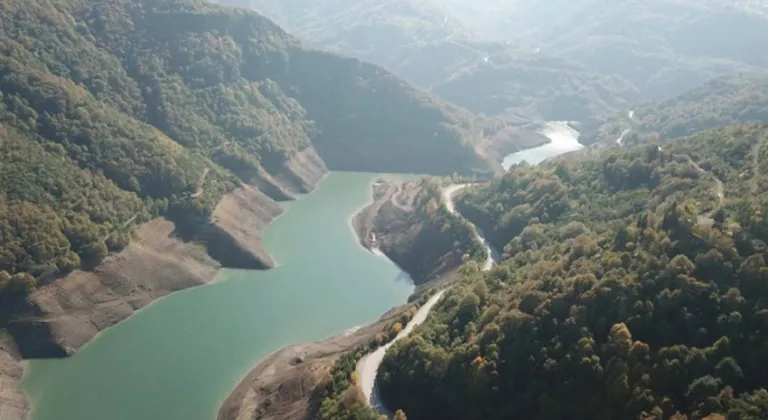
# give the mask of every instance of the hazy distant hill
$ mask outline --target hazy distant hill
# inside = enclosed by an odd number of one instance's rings
[[[690,135],[700,131],[715,127],[741,123],[768,121],[768,71],[760,74],[717,78],[665,101],[648,103],[636,107],[631,120],[624,114],[612,116],[594,127],[587,127],[582,134],[584,141],[610,143],[615,141],[624,130],[631,129],[622,141],[626,145],[645,141],[650,138],[663,140]]]
[[[408,0],[385,1],[381,0],[354,1],[350,0],[328,0],[320,1],[294,0],[286,2],[274,0],[220,0],[221,3],[240,6],[247,5],[271,18],[307,42],[321,48],[336,51],[384,66],[407,79],[473,111],[496,114],[506,111],[522,112],[537,117],[560,119],[581,118],[597,113],[611,112],[639,98],[635,87],[620,78],[590,72],[579,63],[524,49],[502,42],[480,42],[441,6],[424,1]]]
[[[441,5],[482,38],[508,41],[553,54],[563,55],[579,62],[592,71],[619,75],[637,85],[646,99],[664,99],[714,77],[768,67],[768,51],[763,47],[768,40],[768,5],[759,1],[731,3],[712,1],[672,0],[629,0],[620,2],[604,0],[567,1],[563,0],[536,1],[510,0],[504,2],[457,0],[439,0]]]

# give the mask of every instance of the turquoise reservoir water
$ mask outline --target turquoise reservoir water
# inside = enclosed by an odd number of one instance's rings
[[[217,283],[176,293],[159,301],[105,332],[70,359],[30,361],[23,385],[33,404],[32,420],[213,420],[220,404],[235,384],[257,360],[286,345],[315,340],[373,320],[392,307],[404,302],[414,288],[407,277],[390,261],[372,254],[359,245],[349,223],[354,212],[371,200],[370,184],[376,175],[359,173],[330,173],[312,194],[287,205],[287,211],[269,226],[265,233],[264,246],[280,266],[270,271],[222,270]]]

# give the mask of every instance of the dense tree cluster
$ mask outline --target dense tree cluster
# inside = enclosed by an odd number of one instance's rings
[[[14,283],[0,282],[0,296],[8,286],[16,292],[27,291],[35,285],[34,277],[46,273],[66,273],[84,264],[98,263],[110,251],[120,250],[128,243],[130,230],[135,224],[148,220],[153,210],[152,203],[146,203],[134,193],[120,189],[103,175],[80,168],[69,159],[61,146],[54,143],[43,146],[35,142],[31,142],[10,128],[0,127],[0,237],[0,271],[4,277],[25,276],[25,288],[12,287]]]
[[[593,153],[578,159],[554,162],[539,167],[517,166],[501,179],[467,192],[461,202],[505,250],[503,264],[487,273],[469,269],[460,283],[449,291],[425,324],[387,353],[380,372],[381,391],[388,407],[403,409],[410,419],[524,418],[537,419],[763,419],[768,417],[768,311],[768,266],[765,259],[768,218],[764,213],[768,195],[761,170],[768,164],[761,146],[768,141],[768,125],[752,125],[713,130],[665,144],[661,150],[655,145]],[[723,182],[724,195],[718,194],[718,180]]]
[[[94,264],[128,244],[132,227],[159,215],[173,219],[182,230],[204,226],[221,197],[239,185],[282,173],[289,158],[314,145],[331,168],[443,173],[484,169],[473,148],[479,131],[490,127],[465,111],[420,92],[381,68],[338,56],[306,49],[272,22],[255,13],[219,7],[197,0],[99,0],[95,1],[12,0],[0,2],[0,238],[0,269],[3,286],[35,285],[30,279],[45,273],[62,274],[85,264]]]
[[[714,79],[676,97],[658,104],[650,104],[638,109],[635,114],[641,121],[638,129],[642,132],[655,131],[663,138],[673,138],[687,135],[718,126],[755,121],[768,121],[768,73],[760,73]]]

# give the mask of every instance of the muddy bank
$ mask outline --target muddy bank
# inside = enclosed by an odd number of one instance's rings
[[[133,240],[123,251],[109,257],[92,271],[77,270],[67,276],[36,290],[28,299],[29,312],[9,322],[8,329],[13,336],[24,358],[63,357],[75,352],[100,331],[113,325],[129,316],[136,310],[173,291],[204,284],[213,279],[220,265],[206,253],[202,245],[183,242],[174,236],[174,224],[164,219],[157,219],[143,225],[135,232]]]
[[[277,181],[289,191],[293,193],[310,193],[322,179],[328,170],[324,162],[318,154],[315,148],[310,147],[294,155],[286,162],[281,170],[274,176]]]
[[[310,396],[315,387],[328,376],[338,358],[381,333],[391,321],[407,309],[408,305],[403,305],[388,312],[377,321],[359,329],[339,334],[317,342],[301,344],[281,349],[259,362],[237,385],[224,402],[219,411],[217,420],[292,420],[309,418]]]
[[[296,153],[280,166],[269,171],[262,166],[255,170],[251,167],[240,167],[235,164],[230,164],[228,168],[246,182],[259,190],[272,199],[278,201],[286,201],[295,199],[295,195],[310,192],[329,170],[313,146]]]
[[[434,208],[439,204],[439,195],[430,201],[430,197],[424,197],[428,193],[421,181],[386,180],[382,179],[374,183],[373,191],[374,201],[353,217],[352,223],[360,242],[366,249],[378,249],[410,275],[417,285],[443,278],[448,274],[454,272],[462,263],[463,252],[452,238],[450,233],[443,230],[443,224],[434,218]]]

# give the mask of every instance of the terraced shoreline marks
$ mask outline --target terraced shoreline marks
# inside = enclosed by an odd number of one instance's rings
[[[351,223],[362,246],[374,253],[380,252],[375,232],[376,219],[386,205],[391,205],[399,211],[410,213],[414,208],[409,204],[401,204],[400,197],[404,192],[403,183],[405,181],[382,177],[373,182],[371,186],[373,201],[364,207],[352,217]]]
[[[439,227],[431,221],[424,208],[416,208],[416,201],[423,192],[421,182],[410,180],[390,179],[386,181],[377,180],[373,187],[373,202],[359,211],[352,219],[352,224],[362,246],[377,255],[384,254],[404,271],[409,273],[412,280],[419,285],[429,284],[434,287],[434,282],[446,279],[461,265],[463,253],[453,246],[453,240],[440,232]]]
[[[26,420],[26,413],[29,407],[27,399],[19,388],[19,384],[24,372],[23,364],[19,363],[20,356],[12,337],[6,331],[0,330],[0,420]]]

